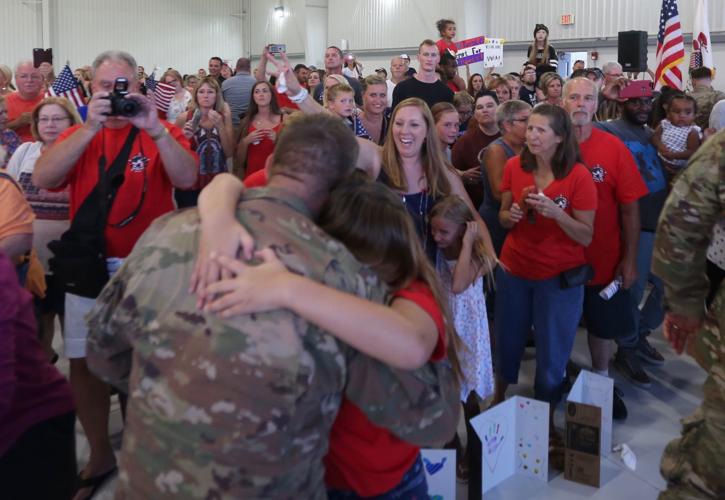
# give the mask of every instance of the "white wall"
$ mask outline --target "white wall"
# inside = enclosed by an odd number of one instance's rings
[[[457,21],[459,39],[483,34],[505,38],[507,42],[503,71],[519,70],[537,21],[549,25],[552,40],[558,49],[600,50],[600,66],[604,61],[616,59],[616,46],[607,46],[620,30],[642,29],[656,35],[661,0],[254,0],[0,0],[0,62],[13,66],[19,60],[31,57],[33,47],[43,46],[42,4],[47,3],[51,22],[46,28],[59,65],[69,59],[73,67],[90,63],[97,53],[107,48],[120,48],[131,52],[147,69],[154,65],[176,67],[185,73],[206,66],[211,54],[233,61],[241,55],[258,56],[266,43],[286,43],[292,60],[321,66],[325,46],[347,40],[350,48],[364,65],[366,74],[379,66],[389,68],[390,57],[405,52],[414,57],[418,44],[425,38],[438,39],[434,21],[445,16]],[[725,0],[709,0],[710,32],[725,35]],[[692,31],[694,0],[680,0],[679,5],[684,32]],[[725,75],[725,41],[714,45],[715,63]],[[566,13],[575,15],[574,26],[560,26],[559,16]],[[286,16],[280,20],[272,12],[277,5],[284,5]],[[655,67],[654,45],[650,45],[649,66]],[[472,71],[481,72],[480,64],[472,67]]]
[[[185,0],[42,0],[25,2],[21,0],[0,0],[0,61],[13,67],[18,60],[32,57],[32,48],[41,46],[43,28],[42,1],[47,1],[49,6],[50,45],[54,50],[55,64],[58,69],[67,59],[74,68],[91,62],[98,53],[108,49],[120,49],[128,51],[148,70],[155,65],[165,68],[171,66],[179,69],[182,73],[194,71],[200,67],[207,67],[209,57],[216,55],[234,62],[243,52],[242,23],[242,0],[215,0],[211,1]]]

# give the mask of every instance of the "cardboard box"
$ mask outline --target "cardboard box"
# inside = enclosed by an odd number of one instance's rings
[[[566,427],[565,478],[572,481],[596,487],[600,487],[601,433],[601,409],[596,406],[573,402],[568,402],[566,410]]]

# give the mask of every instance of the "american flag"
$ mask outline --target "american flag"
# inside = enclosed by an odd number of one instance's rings
[[[79,82],[74,75],[67,63],[61,71],[50,88],[46,92],[45,97],[63,97],[67,99],[77,108],[85,105],[84,99],[85,93],[82,89]]]
[[[682,74],[679,66],[683,61],[685,56],[684,43],[676,0],[663,0],[661,11],[656,55],[657,63],[655,74],[656,90],[665,85],[682,90],[684,89]]]
[[[175,89],[173,85],[158,81],[155,80],[155,73],[152,73],[146,80],[145,84],[148,91],[152,92],[157,109],[165,113],[168,111],[171,101],[175,94]]]

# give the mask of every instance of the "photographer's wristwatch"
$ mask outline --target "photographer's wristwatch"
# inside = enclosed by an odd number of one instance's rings
[[[167,135],[168,135],[168,131],[166,127],[162,126],[162,130],[157,134],[155,135],[149,134],[153,141],[156,142],[161,139]]]

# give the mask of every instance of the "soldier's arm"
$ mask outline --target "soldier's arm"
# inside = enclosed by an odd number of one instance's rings
[[[697,152],[689,166],[676,182],[661,214],[655,242],[652,271],[664,281],[667,306],[674,313],[694,318],[701,318],[704,313],[704,303],[708,288],[708,280],[705,273],[706,265],[706,253],[713,227],[723,217],[719,188],[724,177],[725,163],[721,158],[725,143],[725,138],[711,141]]]

